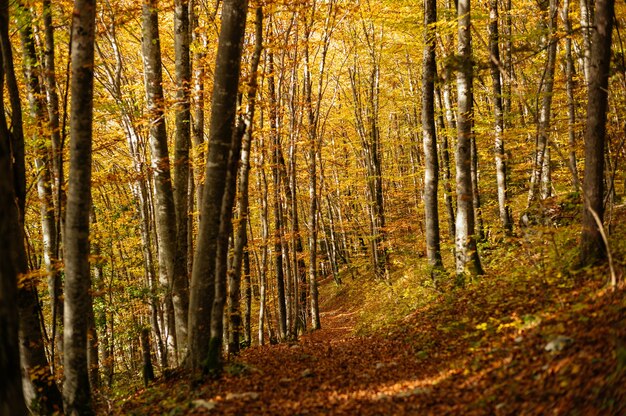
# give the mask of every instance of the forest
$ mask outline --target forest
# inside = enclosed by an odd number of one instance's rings
[[[626,129],[625,1],[601,0],[0,0],[0,416],[43,415],[359,414],[516,415],[622,415],[626,413]]]

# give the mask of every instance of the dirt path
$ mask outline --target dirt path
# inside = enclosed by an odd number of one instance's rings
[[[200,396],[206,398],[195,402],[196,409],[190,414],[270,414],[285,415],[308,414],[364,415],[413,414],[426,404],[423,399],[434,391],[429,385],[438,378],[435,370],[426,366],[415,356],[415,352],[404,343],[376,337],[359,338],[350,335],[355,321],[355,312],[336,309],[323,312],[321,317],[323,329],[302,337],[298,343],[258,347],[251,348],[243,353],[239,361],[245,363],[244,374],[226,376],[219,382],[204,386]]]

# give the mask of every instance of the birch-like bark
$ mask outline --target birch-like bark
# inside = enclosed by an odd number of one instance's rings
[[[499,22],[498,0],[490,0],[489,46],[490,52],[490,66],[492,82],[494,121],[494,134],[495,144],[494,148],[495,158],[498,202],[499,214],[501,225],[504,231],[507,235],[511,234],[513,225],[508,202],[507,180],[506,167],[506,157],[504,139],[504,119],[502,93],[502,86],[500,70],[501,62],[500,58],[499,37],[499,30],[498,26]]]
[[[460,67],[457,73],[457,85],[458,105],[457,126],[456,173],[457,209],[455,243],[456,271],[457,277],[461,280],[465,278],[483,274],[482,268],[476,246],[473,199],[471,175],[471,160],[473,105],[472,99],[473,79],[473,55],[471,45],[471,35],[470,0],[459,0],[457,12],[458,20],[458,51]]]
[[[435,124],[434,85],[436,77],[435,44],[435,26],[437,18],[436,0],[424,0],[424,23],[425,27],[424,34],[422,97],[422,126],[424,159],[425,163],[424,170],[424,204],[427,256],[430,267],[435,271],[444,267],[441,256],[439,224],[438,199],[438,190],[439,168],[438,164],[436,130]]]
[[[546,63],[539,93],[539,107],[537,123],[537,133],[536,146],[533,170],[531,174],[531,180],[528,198],[528,206],[535,202],[538,196],[544,199],[551,195],[550,172],[550,152],[548,148],[550,139],[549,134],[551,123],[551,110],[556,59],[557,45],[556,41],[554,37],[556,29],[556,17],[557,13],[556,0],[549,0],[549,8],[546,3],[541,11],[547,15],[543,23],[546,32],[543,38],[543,44],[547,51]]]

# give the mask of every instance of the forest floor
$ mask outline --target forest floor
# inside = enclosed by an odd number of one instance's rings
[[[518,288],[486,284],[475,290],[442,295],[439,305],[418,310],[386,333],[360,337],[352,335],[358,313],[341,302],[327,304],[322,314],[323,329],[304,336],[297,343],[251,347],[230,364],[222,378],[192,388],[185,373],[177,373],[137,392],[111,412],[133,415],[200,415],[204,414],[239,415],[269,414],[280,415],[330,414],[341,415],[379,415],[412,414],[463,415],[511,414],[626,415],[626,304],[624,291],[603,290],[597,282],[586,282],[575,289],[547,290],[537,286],[530,295]]]
[[[361,280],[347,278],[341,287],[328,280],[323,285],[322,329],[302,336],[298,342],[251,347],[230,360],[222,378],[191,385],[188,374],[180,370],[122,399],[102,404],[99,414],[158,415],[423,415],[626,415],[626,292],[623,285],[614,290],[607,287],[607,267],[571,274],[556,266],[529,266],[539,246],[531,241],[525,254],[521,245],[508,259],[502,252],[484,255],[489,275],[460,287],[428,288],[428,294],[403,316],[379,322],[366,308],[372,298],[386,298],[391,309],[406,296],[398,289],[385,291],[386,284],[363,285]],[[617,268],[623,268],[625,256],[618,254]],[[560,260],[566,260],[566,254],[556,251]],[[364,329],[362,323],[369,319],[370,327]]]

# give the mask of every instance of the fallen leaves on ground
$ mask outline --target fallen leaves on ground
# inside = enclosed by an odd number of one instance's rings
[[[577,415],[626,415],[626,299],[623,288],[614,292],[603,289],[597,280],[589,279],[575,284],[546,286],[533,280],[485,280],[441,294],[439,299],[418,310],[382,334],[360,337],[351,334],[358,315],[348,302],[333,302],[322,314],[323,329],[303,336],[298,343],[260,346],[247,349],[229,364],[237,371],[226,371],[222,377],[193,387],[188,374],[181,371],[137,393],[110,412],[134,415],[168,414],[173,415],[316,415],[389,415],[393,414],[480,415],[558,414]]]

